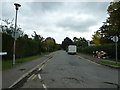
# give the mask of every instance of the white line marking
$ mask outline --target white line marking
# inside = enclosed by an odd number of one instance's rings
[[[39,68],[39,70],[43,69],[46,65],[45,64],[43,65]]]
[[[33,81],[35,79],[37,75],[34,75],[32,78]]]
[[[45,84],[42,84],[44,89],[47,90],[48,90]]]
[[[39,71],[42,69],[40,66]]]
[[[94,64],[99,65],[101,64],[99,64],[94,62],[88,59],[84,58],[80,56],[77,56],[88,61]]]
[[[42,79],[40,74],[38,74],[38,78],[41,80]]]
[[[35,74],[31,75],[28,79],[29,80],[34,77]]]

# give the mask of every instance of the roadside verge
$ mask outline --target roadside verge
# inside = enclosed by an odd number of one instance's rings
[[[106,66],[113,68],[120,69],[120,65],[119,67],[120,63],[119,61],[118,64],[114,64],[117,63],[115,61],[107,60],[103,59],[95,58],[91,56],[80,53],[77,53],[77,55],[78,55],[85,59],[88,59],[96,63]]]

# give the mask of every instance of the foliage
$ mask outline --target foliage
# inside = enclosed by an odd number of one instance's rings
[[[49,37],[44,40],[44,38],[40,35],[38,35],[34,30],[34,35],[31,36],[34,38],[29,38],[27,34],[24,34],[22,30],[20,29],[22,28],[17,28],[17,32],[21,33],[20,34],[20,36],[16,41],[16,58],[21,58],[30,56],[40,54],[44,52],[44,53],[47,52],[51,52],[56,50],[61,49],[59,44],[56,44],[55,39],[54,39],[51,37]],[[14,28],[12,22],[9,22],[9,20],[3,20],[6,24],[7,25],[2,25],[0,26],[2,33],[1,31],[2,35],[2,51],[4,52],[8,52],[6,53],[8,54],[3,56],[3,60],[9,60],[13,58],[13,46],[14,38],[10,35],[14,32]]]
[[[115,58],[116,53],[115,50],[115,44],[105,44],[103,45],[95,46],[91,46],[83,48],[78,47],[78,52],[80,52],[88,54],[93,54],[93,51],[104,51],[109,53],[107,54],[109,54],[111,58]],[[118,44],[118,57],[120,60],[120,54],[119,56],[120,48],[120,44]]]
[[[5,24],[4,25],[0,25],[1,30],[2,32],[7,34],[12,35],[15,29],[14,30],[13,21],[14,20],[10,21],[8,20],[10,19],[4,19],[6,20],[2,20]],[[17,26],[16,31],[17,32],[21,35],[19,36],[23,36],[23,32],[20,27]]]
[[[43,55],[34,55],[36,56],[32,56],[23,58],[16,59],[16,63],[13,67],[13,61],[11,60],[6,61],[2,61],[2,70],[4,70],[15,67],[15,66],[26,62],[31,61],[35,59],[39,58]]]
[[[33,40],[23,39],[25,38],[19,38],[16,42],[16,57],[19,58],[23,58],[23,57],[35,55],[39,53],[40,52],[39,49],[39,43]]]
[[[6,53],[8,54],[3,56],[4,59],[11,58],[12,58],[13,52],[13,41],[14,39],[9,35],[5,33],[2,33],[2,52],[8,52]]]
[[[88,42],[85,38],[79,37],[81,38],[74,37],[73,40],[74,42],[73,43],[78,47],[84,47],[88,46]]]
[[[108,11],[109,16],[106,20],[106,22],[104,22],[104,23],[100,28],[100,30],[97,30],[94,35],[93,34],[93,41],[95,41],[99,42],[99,40],[101,44],[110,43],[114,42],[110,39],[114,36],[118,36],[120,38],[120,19],[119,21],[120,15],[120,1],[118,2],[111,2],[109,6],[107,11]],[[100,34],[100,39],[98,39],[94,38],[94,37],[96,34],[96,32],[99,32]],[[119,41],[120,44],[120,39]]]
[[[63,42],[62,40],[62,48],[65,50],[67,50],[68,45],[72,45],[73,43],[73,41],[68,37],[67,36],[64,40]]]
[[[97,45],[100,45],[101,43],[101,39],[100,32],[95,32],[95,35],[94,33],[92,40],[93,38],[93,42]]]
[[[49,37],[45,39],[45,43],[46,49],[48,52],[51,52],[55,50],[56,46],[56,44],[55,39],[54,39],[50,37]]]

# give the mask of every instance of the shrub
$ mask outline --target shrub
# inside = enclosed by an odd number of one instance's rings
[[[39,49],[39,43],[37,41],[23,38],[18,38],[16,41],[16,58],[20,58],[29,56],[33,55],[38,54],[40,50]],[[13,47],[14,39],[9,35],[3,33],[2,36],[2,51],[4,52],[8,52],[6,53],[8,54],[3,56],[3,60],[12,59],[13,57]]]
[[[108,52],[108,54],[112,57],[110,58],[115,58],[116,55],[115,50],[115,44],[103,44],[105,45],[95,46],[90,46],[83,48],[78,47],[78,52],[80,52],[88,54],[92,54],[94,50],[95,51],[103,51]],[[120,54],[119,56],[120,48],[120,44],[118,44],[118,57],[120,60]]]

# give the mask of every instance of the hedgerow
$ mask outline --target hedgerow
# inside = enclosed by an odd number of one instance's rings
[[[84,48],[78,47],[78,52],[80,52],[88,54],[93,54],[93,51],[104,51],[108,53],[111,58],[115,58],[116,57],[115,44],[103,44],[105,45],[93,46],[89,46]],[[120,42],[117,47],[118,48],[117,53],[118,51],[118,57],[120,60],[120,54],[119,56],[120,48]]]

